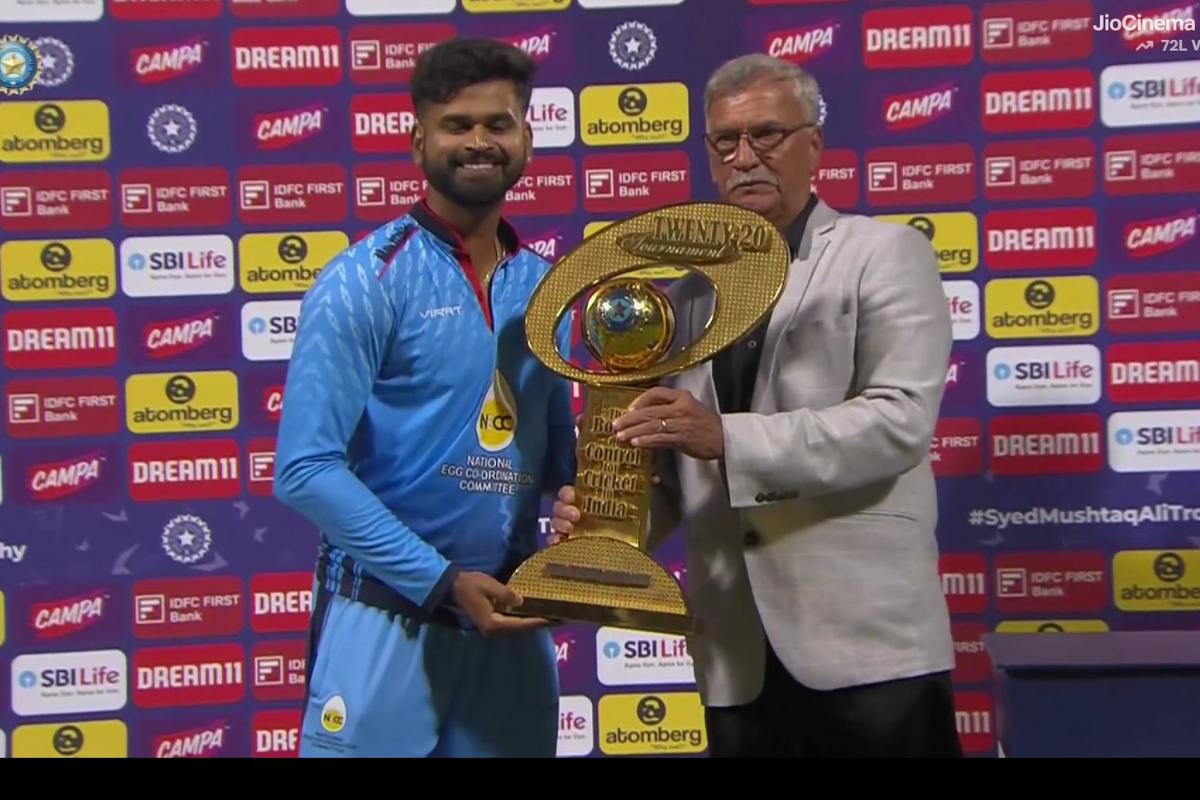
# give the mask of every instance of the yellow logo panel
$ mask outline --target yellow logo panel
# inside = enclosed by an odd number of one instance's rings
[[[1099,326],[1099,288],[1097,280],[1089,275],[1064,277],[1011,278],[991,280],[986,284],[984,308],[987,334],[995,339],[1019,339],[1081,336],[1094,334]]]
[[[689,98],[687,86],[682,83],[651,83],[643,84],[586,86],[580,94],[581,138],[585,144],[594,146],[633,145],[684,142],[689,136]]]
[[[703,709],[698,693],[669,693],[605,695],[599,701],[600,744],[602,752],[611,755],[626,755],[649,754],[656,755],[698,753],[706,749],[707,741]]]
[[[99,100],[71,100],[67,101],[0,101],[0,163],[60,163],[105,161],[110,155],[111,141],[108,106]]]
[[[1156,611],[1200,611],[1200,549],[1182,550],[1142,550],[1117,552],[1113,560],[1113,581],[1114,603],[1121,611],[1151,612]]]
[[[102,721],[68,722],[19,726],[12,733],[12,758],[127,758],[127,730],[125,724],[118,720],[100,720]]]
[[[335,231],[315,232],[263,233],[246,234],[239,241],[239,282],[243,291],[253,294],[303,293],[309,288],[326,265],[350,244],[346,234]]]
[[[1106,632],[1110,629],[1103,620],[1014,620],[1000,622],[996,628],[996,632],[1001,633],[1087,633]]]
[[[585,239],[603,230],[614,223],[614,221],[594,221],[586,224],[583,233]]]
[[[491,13],[545,11],[557,11],[567,9],[570,5],[572,0],[462,0],[464,9],[470,13]]]
[[[9,240],[0,245],[0,272],[3,298],[13,302],[88,300],[110,298],[116,293],[116,269],[115,248],[108,239]]]
[[[978,223],[976,216],[970,212],[945,212],[941,213],[880,215],[875,218],[882,221],[911,226],[922,232],[930,240],[937,257],[940,271],[946,273],[963,273],[973,271],[979,264]]]
[[[239,422],[238,384],[236,375],[229,371],[135,374],[126,379],[126,423],[129,430],[137,434],[218,431],[235,429]]]

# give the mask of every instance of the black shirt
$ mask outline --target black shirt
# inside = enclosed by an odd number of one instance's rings
[[[753,330],[736,343],[717,354],[713,360],[712,371],[720,413],[736,413],[749,411],[754,390],[764,337],[771,315],[769,314]],[[813,194],[794,222],[789,226],[786,235],[792,258],[796,257],[811,213],[817,202],[817,195]]]

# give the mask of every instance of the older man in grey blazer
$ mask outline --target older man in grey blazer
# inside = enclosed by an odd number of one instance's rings
[[[944,390],[952,333],[936,259],[927,237],[915,229],[833,211],[811,188],[823,145],[817,85],[801,68],[760,54],[726,62],[711,78],[705,91],[706,137],[711,173],[722,199],[765,215],[786,237],[794,253],[784,293],[764,324],[717,358],[644,393],[614,425],[619,439],[657,450],[659,480],[652,515],[653,536],[666,536],[681,523],[687,537],[687,593],[703,630],[689,641],[713,756],[960,756],[950,678],[955,656],[937,565],[935,484],[927,452]],[[713,297],[684,282],[673,288],[681,342],[698,337],[712,310]],[[572,487],[563,487],[551,523],[558,536],[568,536],[578,516]]]

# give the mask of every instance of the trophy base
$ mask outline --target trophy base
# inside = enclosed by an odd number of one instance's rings
[[[680,635],[694,634],[697,628],[678,583],[658,562],[637,547],[609,537],[590,535],[571,538],[536,553],[520,565],[509,580],[508,586],[524,598],[521,607],[505,612],[514,615],[540,617],[565,621],[594,623],[625,629]]]

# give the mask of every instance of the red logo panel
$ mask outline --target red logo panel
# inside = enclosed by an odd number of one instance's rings
[[[302,17],[335,17],[342,7],[341,0],[230,0],[230,12],[234,17],[256,19]]]
[[[1092,140],[1081,138],[991,142],[985,146],[983,156],[983,185],[986,198],[993,201],[1028,200],[1047,200],[1090,197],[1095,192],[1097,171],[1095,147]]]
[[[1056,552],[1010,553],[998,555],[994,560],[996,609],[1003,613],[1085,612],[1099,611],[1107,606],[1110,593],[1107,562],[1103,552]]]
[[[1106,393],[1113,402],[1124,403],[1190,402],[1200,401],[1200,341],[1121,343],[1110,346],[1106,355],[1107,371]]]
[[[135,652],[132,659],[133,675],[132,695],[134,704],[140,708],[163,708],[234,703],[243,700],[245,692],[245,652],[241,644],[225,643],[146,649]]]
[[[302,699],[305,693],[307,640],[293,640],[260,642],[254,645],[252,653],[252,697],[258,701],[277,701]]]
[[[506,195],[505,213],[511,216],[535,215],[548,216],[571,213],[576,209],[576,167],[571,157],[566,155],[540,156],[530,162],[524,175]]]
[[[997,270],[1091,267],[1097,258],[1097,216],[1093,207],[1081,207],[994,211],[987,213],[984,218],[984,259],[989,268]]]
[[[983,61],[990,64],[1005,64],[1034,61],[1059,61],[1084,59],[1091,55],[1093,46],[1092,25],[1093,8],[1090,0],[1027,0],[1020,2],[985,4],[982,11],[980,48]]]
[[[973,38],[973,12],[969,5],[958,4],[871,10],[863,15],[862,49],[866,67],[874,69],[904,69],[961,66],[971,63],[974,57]]]
[[[136,582],[133,588],[133,628],[135,636],[141,639],[189,638],[232,635],[242,631],[244,624],[243,595],[243,582],[238,576],[214,576],[193,578],[144,580]]]
[[[1103,147],[1104,155],[1103,172],[1105,193],[1112,195],[1133,195],[1163,193],[1195,193],[1200,183],[1200,132],[1190,133],[1125,135],[1106,138]]]
[[[238,172],[238,216],[241,222],[250,225],[265,225],[321,223],[336,223],[342,221],[347,214],[346,177],[344,168],[337,164],[307,164],[297,165],[246,166]]]
[[[584,191],[584,206],[587,211],[597,213],[619,213],[645,210],[688,201],[691,197],[690,165],[687,155],[684,151],[665,151],[653,153],[601,154],[586,156],[583,163]]]
[[[859,203],[860,195],[859,163],[857,154],[854,150],[845,148],[827,150],[822,154],[821,163],[813,180],[814,189],[824,201],[834,208],[843,209],[853,208]]]
[[[3,318],[4,348],[4,363],[7,368],[24,370],[86,368],[110,366],[116,362],[116,314],[111,308],[103,307],[86,308],[30,310],[17,310],[6,313]]]
[[[967,614],[980,613],[986,610],[988,601],[987,582],[987,567],[982,555],[977,553],[946,553],[939,556],[939,572],[949,611],[956,614]]]
[[[984,682],[988,680],[992,671],[992,663],[980,638],[988,630],[982,623],[954,621],[951,626],[955,655],[955,666],[952,673],[952,680],[955,684]]]
[[[1004,133],[1039,130],[1058,130],[1086,128],[1092,125],[1096,116],[1096,100],[1095,77],[1089,69],[1072,69],[1008,72],[993,72],[985,75],[982,82],[982,125],[988,133]]]
[[[995,717],[991,695],[987,692],[955,692],[955,719],[960,741],[964,754],[982,754],[991,753],[995,750],[996,740]]]
[[[931,145],[876,148],[869,150],[866,157],[868,203],[879,206],[904,206],[943,203],[966,203],[975,199],[975,153],[970,144]]]
[[[0,175],[0,230],[8,232],[25,232],[71,230],[97,230],[110,227],[112,219],[112,185],[108,172],[101,170],[72,170],[56,172],[8,172]]]
[[[207,439],[142,442],[134,443],[130,448],[127,478],[130,496],[139,502],[171,501],[234,498],[240,495],[239,452],[237,441],[231,439]]]
[[[1200,331],[1200,272],[1176,272],[1135,275],[1120,275],[1110,278],[1106,283],[1106,316],[1108,329],[1115,333],[1168,333]]]
[[[930,457],[935,477],[950,477],[982,474],[983,469],[982,427],[979,420],[974,418],[942,418],[937,421],[931,443]]]
[[[372,162],[356,164],[354,168],[355,194],[355,213],[360,219],[378,222],[384,222],[404,213],[423,198],[427,188],[427,182],[421,169],[409,162]]]
[[[68,378],[12,380],[5,386],[5,406],[7,413],[7,433],[12,438],[99,436],[116,433],[121,428],[121,418],[118,400],[119,389],[115,379],[107,376],[77,376]]]
[[[250,440],[247,446],[247,487],[250,494],[267,497],[272,496],[275,473],[275,450],[276,442],[274,438],[255,438]]]
[[[312,609],[313,574],[308,572],[258,574],[250,580],[252,602],[250,623],[253,630],[259,633],[278,633],[307,631]]]
[[[301,711],[297,709],[261,711],[253,716],[252,723],[254,741],[251,755],[256,758],[293,758],[298,757],[300,729],[302,721]]]
[[[120,222],[122,226],[134,229],[217,227],[226,226],[230,220],[229,176],[225,169],[217,167],[196,167],[165,169],[134,169],[122,171],[119,178],[120,190]]]
[[[341,34],[336,26],[302,26],[298,27],[281,27],[235,28],[230,40],[233,84],[241,88],[264,88],[269,87],[290,88],[300,86],[335,86],[342,78]]]
[[[431,47],[456,35],[455,26],[447,24],[379,24],[352,26],[350,30],[348,60],[351,81],[356,84],[382,85],[406,84],[411,79],[417,57]]]
[[[997,475],[1020,475],[1090,473],[1099,471],[1105,465],[1101,442],[1104,436],[1100,417],[1095,414],[1079,414],[1017,415],[992,417],[989,428],[990,461],[992,472]]]
[[[109,14],[116,19],[127,21],[176,21],[217,19],[221,14],[223,0],[109,0],[108,7]]]
[[[406,93],[389,93],[385,94],[356,95],[350,100],[352,145],[356,153],[373,154],[406,153],[411,150],[411,134],[415,124],[415,114],[411,96]]]

